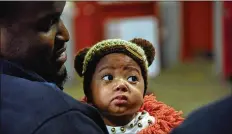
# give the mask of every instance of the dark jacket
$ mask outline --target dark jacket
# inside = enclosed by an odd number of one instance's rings
[[[5,60],[0,59],[1,67],[0,73],[1,87],[1,124],[0,133],[3,134],[101,134],[108,133],[104,123],[100,115],[95,108],[82,103],[74,99],[66,94],[55,85],[51,83],[48,83],[42,78],[38,75],[32,72],[27,71],[15,64]]]
[[[173,131],[171,134],[232,134],[232,96],[229,96],[221,100],[208,105],[194,112],[184,121],[182,125],[175,129]]]

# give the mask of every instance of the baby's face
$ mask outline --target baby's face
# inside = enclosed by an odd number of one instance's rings
[[[126,55],[118,53],[115,53],[104,56],[97,65],[95,70],[91,84],[92,94],[92,102],[100,111],[104,115],[118,116],[127,115],[133,114],[137,112],[143,102],[144,84],[144,79],[143,79],[140,67],[134,60]]]

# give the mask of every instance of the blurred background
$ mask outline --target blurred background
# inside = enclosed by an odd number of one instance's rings
[[[172,1],[168,2],[150,1],[143,2],[101,1],[91,2],[67,2],[62,17],[65,24],[70,33],[71,40],[68,43],[68,60],[66,64],[69,74],[69,78],[65,87],[65,92],[78,99],[84,96],[82,88],[82,79],[78,77],[73,67],[73,62],[76,52],[81,49],[92,45],[104,39],[115,38],[119,38],[129,40],[135,37],[141,37],[151,41],[156,49],[156,54],[155,61],[149,69],[149,82],[148,91],[156,95],[158,100],[162,101],[184,112],[184,116],[188,115],[191,111],[201,106],[223,97],[231,93],[231,89],[230,85],[232,73],[232,41],[232,2],[208,1],[204,2],[196,1],[189,2],[185,1],[178,2]]]

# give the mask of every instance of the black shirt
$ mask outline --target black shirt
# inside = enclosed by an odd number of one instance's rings
[[[42,78],[38,75],[32,72],[27,71],[15,64],[5,60],[0,59],[1,68],[0,72],[1,90],[1,124],[0,133],[3,134],[108,134],[106,127],[100,115],[96,109],[88,105],[82,103],[78,101],[66,94],[56,86],[50,83],[49,84]]]

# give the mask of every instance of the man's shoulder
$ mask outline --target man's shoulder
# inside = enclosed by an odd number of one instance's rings
[[[231,126],[232,120],[232,115],[231,117],[232,109],[232,96],[229,96],[222,99],[207,105],[191,113],[188,117],[184,122],[182,122],[184,123],[174,130],[172,134],[183,134],[181,133],[188,134],[196,134],[194,133],[203,134],[214,134],[226,132],[232,132]]]
[[[63,92],[57,87],[56,86],[52,86],[44,82],[41,82],[33,81],[22,78],[6,75],[1,75],[1,81],[2,95],[6,94],[6,96],[3,96],[3,99],[8,97],[12,99],[13,100],[22,100],[19,102],[25,101],[26,106],[27,105],[29,105],[32,103],[40,103],[38,104],[48,103],[61,104],[57,106],[63,108],[61,109],[65,109],[71,107],[71,106],[67,105],[70,103],[67,103],[65,98],[73,100],[73,101],[70,102],[75,102],[74,104],[82,104],[76,102],[73,98],[67,95]],[[53,107],[58,105],[50,105],[50,107]],[[42,107],[46,107],[46,105],[41,105]],[[29,103],[29,101],[30,100],[33,102]]]
[[[230,96],[232,95],[228,96],[222,99],[211,103],[203,107],[202,107],[195,111],[191,114],[189,115],[189,119],[193,119],[192,118],[197,120],[198,118],[201,119],[207,119],[205,120],[211,119],[216,120],[214,119],[219,119],[223,117],[226,117],[227,114],[232,112],[232,96]],[[215,118],[212,118],[213,117]]]
[[[2,74],[4,75],[1,75],[1,86],[3,95],[5,92],[7,95],[7,97],[12,97],[12,99],[18,99],[18,97],[23,97],[20,99],[31,99],[35,101],[36,103],[37,101],[40,103],[48,103],[48,100],[50,100],[49,102],[54,100],[55,102],[60,104],[59,107],[64,106],[66,106],[62,108],[72,108],[73,110],[73,105],[76,106],[78,105],[90,107],[76,100],[61,90],[56,86],[55,85],[44,82],[41,82],[33,81],[22,78],[6,75]],[[50,105],[53,106],[57,106],[55,105]],[[6,97],[4,96],[3,96],[4,98]]]
[[[78,101],[74,99],[65,93],[55,86],[54,87],[42,82],[31,81],[26,79],[21,78],[7,75],[1,75],[1,93],[2,109],[1,116],[7,131],[7,127],[11,127],[11,130],[20,131],[25,127],[25,131],[32,132],[37,127],[45,122],[49,119],[60,115],[69,111],[83,113],[79,115],[85,116],[91,120],[95,120],[100,119],[98,112],[93,108]]]
[[[91,112],[94,109],[93,107],[83,103],[75,99],[66,93],[61,90],[56,86],[55,85],[44,82],[31,81],[26,79],[21,78],[7,75],[2,75],[1,80],[2,81],[1,86],[3,89],[3,93],[7,93],[9,97],[13,97],[11,98],[17,100],[18,98],[19,97],[27,102],[29,101],[27,100],[35,100],[32,102],[37,103],[35,102],[39,103],[42,107],[57,107],[61,109],[71,109],[78,110],[81,112],[83,112],[88,115],[89,108]],[[41,105],[42,104],[46,104],[45,105]]]

